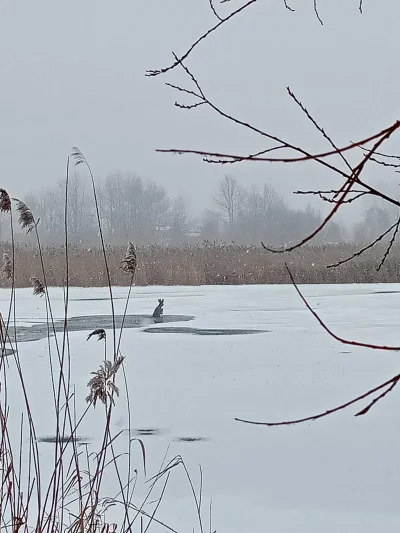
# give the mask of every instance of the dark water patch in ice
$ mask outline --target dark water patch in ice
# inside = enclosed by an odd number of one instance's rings
[[[0,357],[2,356],[6,357],[11,355],[15,353],[15,350],[11,348],[5,348],[4,350],[0,349]]]
[[[70,298],[69,300],[70,302],[89,301],[110,301],[110,297],[108,296],[109,297],[81,298]],[[113,296],[113,300],[122,300],[122,299],[126,300],[126,297],[124,296]]]
[[[98,328],[109,330],[113,328],[113,324],[112,315],[94,315],[88,316],[69,317],[68,322],[68,332],[92,330]],[[50,335],[53,336],[53,327],[51,324],[49,329],[46,321],[29,326],[17,326],[16,332],[17,342],[26,342],[39,340],[47,337],[48,329],[50,330]],[[140,328],[160,322],[154,319],[151,315],[126,315],[124,323],[124,329]],[[162,319],[163,323],[168,323],[193,320],[195,316],[185,315],[163,315]],[[64,320],[54,320],[54,328],[56,332],[63,332],[64,328]],[[123,315],[115,315],[115,324],[116,328],[120,328],[122,324]],[[8,334],[11,339],[15,339],[15,329],[10,325]]]
[[[63,443],[72,443],[72,442],[84,444],[88,444],[90,440],[93,440],[89,437],[81,437],[61,436],[55,437],[57,436],[46,436],[42,437],[38,437],[37,441],[43,443],[55,444],[57,441]]]
[[[139,428],[133,430],[133,434],[137,436],[158,436],[166,432],[164,431],[159,428]]]
[[[268,330],[242,329],[207,329],[201,328],[179,327],[160,327],[158,328],[147,328],[143,329],[144,332],[151,333],[182,333],[198,335],[241,335],[263,333],[268,333]]]
[[[392,290],[386,290],[382,291],[375,291],[369,294],[399,294],[400,292],[400,291]]]
[[[174,441],[179,442],[191,443],[198,442],[204,442],[210,440],[209,438],[205,437],[178,437],[174,439]]]

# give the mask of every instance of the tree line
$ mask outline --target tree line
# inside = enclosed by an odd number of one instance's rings
[[[290,207],[271,185],[242,187],[234,176],[226,174],[217,185],[211,206],[196,217],[191,214],[183,198],[170,198],[165,188],[151,181],[132,174],[113,173],[98,184],[99,209],[105,236],[109,244],[124,245],[129,239],[139,245],[154,244],[169,246],[179,246],[206,241],[258,245],[262,242],[277,246],[297,241],[315,229],[323,220],[322,213],[308,205],[304,210]],[[68,236],[70,243],[79,246],[94,246],[98,244],[98,231],[92,194],[85,178],[76,172],[70,176],[68,188]],[[31,193],[23,199],[39,221],[42,243],[48,246],[61,246],[64,242],[66,188],[63,180],[40,192]],[[392,221],[393,213],[373,204],[364,213],[363,218],[349,230],[336,221],[330,223],[315,239],[315,244],[350,241],[363,242],[378,235]],[[8,224],[2,223],[1,228],[1,240],[8,240]],[[17,237],[23,243],[28,238],[22,234]]]

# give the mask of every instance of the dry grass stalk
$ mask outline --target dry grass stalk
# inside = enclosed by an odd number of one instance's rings
[[[4,213],[11,212],[11,201],[9,196],[6,190],[2,188],[0,188],[0,212]]]
[[[33,293],[35,296],[38,295],[43,296],[45,293],[45,287],[41,281],[37,277],[33,276],[30,279],[31,284],[33,287]]]
[[[113,364],[110,360],[104,360],[104,365],[101,365],[98,371],[91,373],[94,377],[89,380],[88,384],[87,384],[90,390],[90,394],[86,397],[86,401],[89,403],[93,402],[93,406],[95,407],[98,399],[105,405],[109,399],[113,405],[114,403],[114,399],[113,395],[115,394],[119,397],[119,390],[113,381],[113,379],[124,359],[124,357],[118,357]]]
[[[126,251],[125,256],[123,260],[120,268],[125,272],[130,274],[134,276],[136,270],[137,264],[137,257],[135,248],[132,242],[129,241]]]
[[[27,229],[27,233],[31,232],[35,226],[35,220],[33,215],[29,207],[23,202],[17,198],[13,198],[17,205],[17,210],[19,214],[19,222],[22,228],[23,229]]]
[[[1,273],[2,277],[8,280],[12,280],[13,276],[13,264],[11,259],[7,253],[3,253],[3,264],[1,269]]]
[[[98,337],[97,340],[105,340],[106,338],[106,332],[104,329],[100,328],[98,329],[96,329],[93,331],[88,335],[87,340],[89,340],[92,336],[96,336]]]

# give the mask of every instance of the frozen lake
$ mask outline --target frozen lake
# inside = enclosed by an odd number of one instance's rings
[[[252,426],[235,421],[235,417],[261,421],[278,421],[311,415],[343,403],[399,372],[399,354],[357,348],[340,344],[326,334],[304,306],[292,286],[223,286],[215,287],[134,287],[127,314],[131,315],[121,341],[129,385],[133,432],[145,443],[149,476],[156,473],[169,445],[168,456],[182,455],[197,484],[201,464],[204,477],[203,497],[205,513],[212,497],[213,528],[219,533],[331,533],[397,531],[400,526],[400,510],[398,501],[400,388],[386,397],[364,417],[353,417],[362,404],[317,422],[287,427]],[[359,341],[399,345],[400,285],[341,285],[301,286],[303,293],[336,334]],[[20,354],[39,438],[54,434],[51,399],[45,300],[32,295],[31,289],[17,290],[17,324],[30,330],[18,329]],[[102,343],[86,337],[96,327],[110,327],[110,305],[107,289],[70,289],[70,298],[72,372],[78,400],[84,405],[90,373],[100,367],[104,354]],[[179,475],[170,483],[156,516],[179,532],[191,531],[196,512],[187,485]],[[98,428],[105,411],[98,408],[90,412],[80,431],[92,447],[101,434]],[[121,374],[116,377],[122,396],[117,398],[112,428],[115,433],[128,427]],[[54,317],[63,320],[63,290],[49,289]],[[164,322],[156,325],[150,317],[159,297],[165,299]],[[114,288],[116,315],[123,315],[127,288]],[[0,290],[2,317],[7,315],[9,291]],[[52,443],[40,443],[40,452],[44,458]],[[137,469],[141,469],[141,453],[137,449]],[[167,531],[156,525],[151,531]],[[106,341],[111,345],[111,330]],[[115,490],[110,479],[110,493]]]

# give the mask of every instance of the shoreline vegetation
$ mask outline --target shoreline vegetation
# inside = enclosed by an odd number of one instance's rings
[[[360,244],[330,244],[315,246],[305,246],[291,253],[271,253],[261,247],[207,243],[182,247],[163,247],[155,245],[137,247],[138,265],[135,277],[135,286],[158,285],[232,285],[255,284],[285,284],[290,282],[285,267],[285,261],[289,266],[298,284],[381,283],[393,283],[400,282],[400,246],[394,246],[389,256],[379,270],[379,265],[387,247],[383,244],[365,252],[361,255],[336,267],[328,267],[356,254],[360,248]],[[69,245],[70,279],[70,286],[89,287],[100,287],[108,285],[101,248],[82,248]],[[36,248],[20,245],[15,248],[15,287],[31,287],[31,275],[40,270],[40,259]],[[65,271],[65,252],[63,247],[49,247],[43,249],[43,258],[46,272],[48,286],[63,286]],[[120,266],[125,253],[125,247],[107,246],[106,251],[112,277],[111,281],[114,286],[126,286],[126,275]],[[3,242],[0,246],[0,253],[10,253],[11,245]],[[2,278],[0,287],[8,287],[9,282]]]

